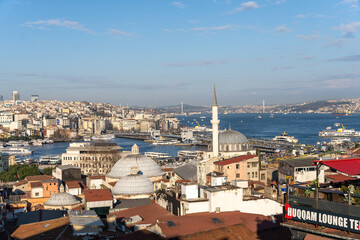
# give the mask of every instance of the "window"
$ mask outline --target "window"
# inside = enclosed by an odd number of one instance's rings
[[[251,164],[249,162],[247,165],[247,168],[250,168]]]
[[[52,195],[52,191],[50,191],[50,197]]]
[[[236,174],[236,178],[240,178],[240,174]]]
[[[250,177],[250,172],[247,173],[248,177],[249,179]]]
[[[39,196],[39,193],[35,193],[35,196]]]
[[[261,174],[261,180],[265,180],[265,174]]]
[[[254,172],[252,172],[252,178],[254,178]]]
[[[258,176],[258,173],[256,171],[255,173],[255,178],[259,177]]]
[[[239,169],[239,164],[236,164],[236,169]]]
[[[257,167],[257,163],[255,162],[253,162],[252,165],[252,167]]]

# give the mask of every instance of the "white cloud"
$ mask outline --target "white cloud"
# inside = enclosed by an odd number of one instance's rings
[[[198,66],[202,66],[215,65],[226,64],[232,61],[228,60],[201,60],[203,61],[187,62],[172,62],[166,63],[167,66],[172,67],[181,67]]]
[[[275,30],[276,32],[281,33],[288,33],[293,31],[285,25],[281,25],[275,28]]]
[[[229,30],[233,28],[233,26],[231,25],[224,25],[222,26],[205,27],[196,27],[189,29],[192,31],[214,31],[225,30]]]
[[[31,22],[27,22],[21,26],[34,27],[41,29],[45,29],[48,27],[52,26],[63,27],[75,30],[82,31],[93,34],[93,31],[89,30],[79,23],[75,21],[71,21],[63,19],[51,19],[47,20],[42,20]]]
[[[360,30],[360,21],[358,22],[352,22],[348,24],[342,24],[339,26],[334,28],[335,30],[339,30],[343,32],[344,36],[348,38],[352,38],[355,33],[359,30]]]
[[[359,1],[360,0],[343,0],[343,1],[339,3],[341,4],[345,4],[349,5],[349,7],[355,10],[360,10]]]
[[[252,1],[247,1],[249,2],[245,2],[240,5],[242,6],[231,11],[227,12],[227,14],[231,14],[242,11],[249,10],[253,10],[259,8],[259,6],[256,2]]]
[[[277,5],[282,4],[286,2],[286,0],[279,0],[275,2]]]
[[[178,28],[173,30],[171,29],[163,29],[164,32],[171,32],[169,33],[176,32],[210,32],[227,30],[231,30],[235,28],[237,28],[240,26],[232,25],[228,24],[228,25],[217,26],[203,27],[195,27],[188,29]]]
[[[115,35],[119,35],[128,37],[132,37],[133,35],[133,33],[130,33],[126,32],[116,29],[111,29],[110,28],[109,33]]]
[[[185,9],[185,5],[181,2],[177,2],[175,1],[171,3],[173,5],[179,8],[184,9]]]
[[[311,41],[318,40],[320,37],[318,33],[315,33],[311,35],[297,35],[297,39],[298,38],[305,41]]]

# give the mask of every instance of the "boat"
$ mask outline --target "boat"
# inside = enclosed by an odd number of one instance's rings
[[[260,119],[263,117],[260,115],[258,115],[257,118]]]
[[[333,111],[332,114],[334,116],[348,116],[352,113],[351,112],[350,110],[343,110],[337,109]]]
[[[331,129],[331,127],[327,127],[326,130],[319,131],[319,136],[322,137],[360,137],[360,131],[355,131],[355,129],[347,129],[341,124],[342,127],[337,129]]]
[[[158,159],[167,159],[172,157],[167,153],[153,152],[152,152],[145,152],[144,154],[146,157]]]
[[[46,156],[42,156],[40,159],[40,164],[46,165],[50,165],[61,164],[61,156],[59,155],[53,156],[50,155]]]
[[[298,139],[297,139],[292,136],[289,136],[285,131],[279,136],[275,136],[272,140],[281,142],[296,143],[298,142]]]
[[[332,138],[330,142],[329,141],[330,146],[331,144],[335,145],[339,145],[344,143],[347,142],[351,142],[351,139],[349,138]]]
[[[201,151],[192,151],[186,150],[182,150],[177,152],[179,153],[177,154],[179,158],[184,159],[196,159],[201,153]]]
[[[96,135],[92,137],[92,140],[110,140],[115,138],[115,135],[113,134],[107,134],[103,135]]]
[[[29,146],[29,143],[25,141],[10,141],[6,143],[6,146],[15,147],[25,147]]]
[[[176,140],[158,140],[156,141],[155,141],[151,144],[156,145],[173,145],[180,142]]]
[[[10,155],[31,155],[33,152],[33,150],[30,150],[26,148],[14,147],[3,147],[5,148],[0,148],[0,149],[2,153],[6,153]]]

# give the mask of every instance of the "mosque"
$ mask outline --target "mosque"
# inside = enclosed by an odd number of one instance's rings
[[[216,94],[215,85],[214,87],[213,97],[212,112],[212,118],[211,122],[212,126],[212,143],[211,150],[213,151],[205,152],[204,155],[197,162],[197,179],[199,185],[205,185],[206,181],[206,175],[209,173],[214,171],[214,162],[239,156],[246,155],[251,155],[256,153],[256,151],[243,134],[237,131],[231,130],[231,129],[219,132],[219,125],[220,121],[218,117],[218,104]]]

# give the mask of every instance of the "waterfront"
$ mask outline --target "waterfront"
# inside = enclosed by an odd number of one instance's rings
[[[274,114],[274,117],[270,118],[270,114],[227,114],[229,115],[220,115],[220,125],[222,129],[228,129],[230,124],[233,130],[239,131],[249,138],[255,138],[270,139],[284,131],[295,138],[299,139],[299,143],[315,145],[319,141],[323,141],[327,140],[318,137],[318,131],[322,130],[329,126],[334,127],[334,123],[343,123],[346,128],[354,128],[360,131],[360,115],[342,116],[335,117],[330,114]],[[129,151],[134,143],[138,145],[141,153],[148,152],[159,152],[168,153],[172,156],[176,156],[179,150],[207,150],[203,147],[191,146],[176,146],[172,145],[160,146],[155,146],[150,143],[139,140],[117,138],[111,141],[116,143],[123,148],[123,150]],[[33,158],[38,159],[42,156],[47,155],[58,155],[64,153],[69,144],[68,142],[59,142],[61,143],[48,144],[40,146],[34,146],[30,148],[35,152],[30,156],[26,156]],[[210,121],[211,115],[194,115],[190,116],[180,116],[178,117],[182,124],[188,126],[196,126],[197,124],[194,119],[201,125],[211,126]],[[260,115],[262,118],[256,118]]]
[[[228,129],[230,124],[232,129],[240,132],[249,138],[254,138],[271,139],[275,136],[285,132],[299,140],[299,143],[315,145],[319,141],[324,141],[329,139],[320,138],[317,133],[329,126],[331,126],[333,130],[339,127],[334,127],[334,123],[341,123],[348,129],[354,128],[356,130],[360,130],[360,114],[356,114],[348,116],[334,116],[331,114],[297,114],[293,113],[285,114],[274,114],[271,118],[269,113],[264,113],[259,114],[251,113],[246,113],[244,114],[235,114],[219,115],[220,122],[219,126],[223,129]],[[197,124],[194,120],[198,121],[200,125],[210,126],[211,114],[206,115],[194,115],[185,117],[181,116],[178,117],[182,124],[192,126],[196,126]],[[207,118],[201,118],[201,116],[205,116]],[[261,115],[261,119],[257,117]]]

